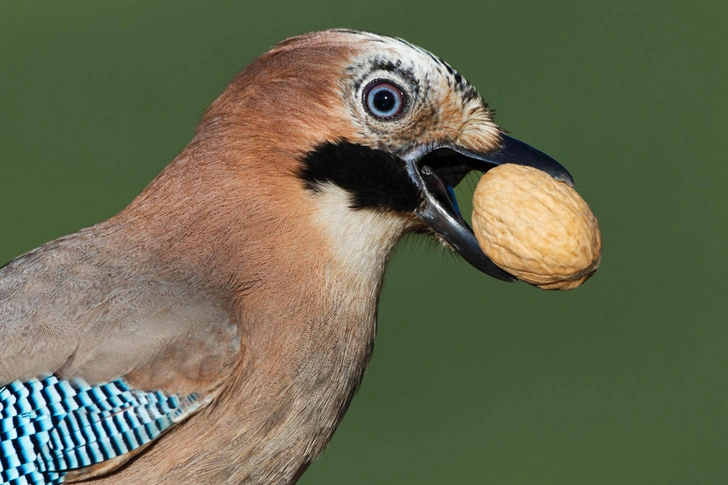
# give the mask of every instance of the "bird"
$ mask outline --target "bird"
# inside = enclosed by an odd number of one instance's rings
[[[240,71],[204,113],[189,144],[130,204],[110,219],[47,243],[13,260],[0,269],[0,483],[41,485],[91,481],[101,484],[294,484],[324,449],[344,415],[362,379],[373,349],[379,297],[385,269],[394,247],[407,232],[433,238],[484,273],[504,281],[516,281],[483,253],[459,208],[453,189],[469,173],[508,163],[533,166],[566,183],[574,183],[568,171],[554,159],[506,134],[494,121],[492,111],[471,83],[442,59],[399,38],[355,30],[336,29],[295,36],[276,45]]]

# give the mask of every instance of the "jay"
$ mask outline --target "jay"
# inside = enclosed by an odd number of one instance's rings
[[[286,39],[242,70],[205,112],[189,145],[129,206],[108,220],[46,244],[0,268],[0,484],[58,484],[90,480],[104,484],[293,484],[325,447],[349,405],[372,352],[378,300],[385,268],[393,247],[406,232],[420,232],[435,237],[481,271],[506,282],[516,279],[493,264],[481,250],[458,208],[453,189],[467,173],[505,163],[532,165],[569,184],[572,177],[555,160],[501,132],[480,95],[460,74],[435,55],[399,39],[351,30],[332,30]]]

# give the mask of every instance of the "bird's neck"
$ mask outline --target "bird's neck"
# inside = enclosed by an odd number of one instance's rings
[[[177,483],[186,476],[210,477],[201,483],[292,484],[330,440],[364,374],[372,349],[376,325],[376,313],[385,267],[392,250],[407,227],[394,216],[365,210],[352,211],[347,195],[334,186],[308,195],[295,214],[274,211],[286,200],[285,194],[276,199],[268,198],[267,208],[251,203],[244,217],[231,224],[220,224],[219,214],[198,215],[192,220],[187,212],[170,218],[165,231],[145,230],[150,238],[164,238],[164,244],[188,255],[186,261],[210,271],[210,283],[231,292],[233,318],[239,322],[241,341],[240,362],[212,405],[204,411],[209,419],[193,420],[173,432],[176,437],[159,444],[150,455],[188,454],[187,458],[161,471],[159,483]],[[197,249],[202,245],[181,237],[170,237],[172,225],[185,222],[199,233],[217,242],[218,256],[210,258]],[[218,468],[197,469],[210,463],[219,464]],[[181,442],[190,444],[182,449],[176,445]]]
[[[324,448],[344,414],[362,378],[371,353],[375,334],[377,306],[386,264],[390,254],[405,228],[395,217],[367,211],[351,211],[347,195],[333,186],[316,194],[311,238],[319,245],[318,251],[309,250],[281,268],[279,275],[272,275],[270,285],[261,285],[256,292],[254,307],[247,310],[243,302],[243,320],[252,322],[247,335],[252,351],[239,391],[230,394],[229,402],[233,409],[225,416],[237,415],[240,420],[235,440],[241,444],[238,473],[250,483],[291,483]],[[270,477],[259,481],[249,479],[246,470],[266,470]],[[282,286],[289,290],[281,297]],[[254,415],[257,420],[244,422]]]

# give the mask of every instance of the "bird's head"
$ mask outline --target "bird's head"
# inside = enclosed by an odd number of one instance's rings
[[[471,170],[485,171],[501,163],[516,163],[534,166],[569,184],[572,178],[560,164],[542,153],[504,134],[493,120],[491,111],[473,86],[441,59],[400,39],[356,31],[334,30],[290,38],[267,52],[242,71],[207,111],[198,128],[197,139],[214,141],[228,150],[234,146],[253,156],[244,162],[273,177],[295,179],[295,186],[315,208],[311,215],[340,255],[353,264],[365,264],[379,246],[392,246],[405,231],[430,232],[478,269],[501,280],[514,281],[513,277],[494,265],[480,249],[472,231],[460,213],[453,189]],[[299,196],[277,184],[291,205]]]

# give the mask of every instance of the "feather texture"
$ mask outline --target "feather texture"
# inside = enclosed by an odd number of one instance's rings
[[[108,220],[45,245],[0,268],[0,442],[0,478],[2,483],[51,484],[85,480],[106,474],[99,483],[292,485],[324,449],[342,418],[362,378],[373,347],[378,299],[389,254],[405,232],[428,229],[412,212],[420,199],[400,156],[416,147],[455,142],[473,151],[497,148],[499,132],[483,102],[461,76],[433,55],[397,39],[350,31],[327,31],[286,40],[242,70],[206,111],[190,144],[127,208]],[[383,76],[408,89],[407,117],[386,123],[371,118],[361,103],[364,85]],[[195,416],[182,426],[174,425],[189,415]],[[119,468],[134,455],[135,462]]]
[[[79,378],[72,381],[61,380],[52,375],[41,379],[32,379],[26,382],[14,381],[0,389],[0,476],[2,484],[26,483],[36,485],[63,483],[66,472],[95,465],[127,454],[147,444],[201,407],[201,403],[193,393],[182,398],[176,395],[168,396],[161,392],[145,392],[132,389],[122,378],[92,387]]]

